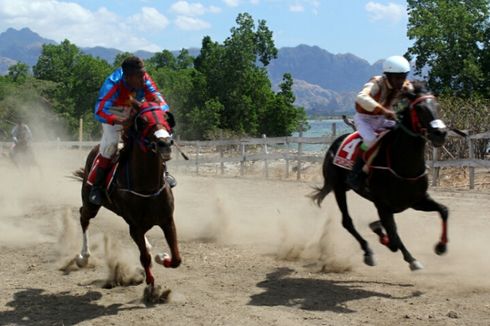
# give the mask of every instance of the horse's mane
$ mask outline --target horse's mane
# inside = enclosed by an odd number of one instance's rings
[[[412,82],[412,89],[407,89],[403,91],[402,92],[401,96],[410,99],[408,100],[413,100],[418,97],[425,94],[430,94],[431,92],[428,88],[426,82],[421,80],[415,80],[413,81]]]

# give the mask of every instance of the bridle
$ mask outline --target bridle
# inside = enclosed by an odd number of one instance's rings
[[[424,101],[435,99],[434,95],[428,94],[430,95],[427,95],[421,96],[412,101],[409,106],[411,121],[412,128],[413,132],[420,134],[425,137],[427,133],[427,128],[422,127],[419,117],[415,108],[416,105]]]

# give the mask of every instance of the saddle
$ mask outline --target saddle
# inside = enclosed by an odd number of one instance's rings
[[[338,149],[333,159],[333,164],[348,170],[352,170],[354,164],[359,156],[362,155],[363,160],[368,164],[373,160],[377,153],[380,145],[380,141],[390,130],[384,130],[378,134],[377,140],[366,152],[362,151],[360,147],[363,141],[358,131],[356,131],[350,134],[343,140]]]

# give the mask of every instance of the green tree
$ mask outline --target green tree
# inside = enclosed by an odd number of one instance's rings
[[[125,59],[129,57],[134,56],[134,54],[130,52],[122,52],[117,54],[113,62],[113,67],[117,68],[121,67],[122,63]]]
[[[151,59],[146,60],[146,64],[152,68],[154,69],[165,68],[174,69],[174,71],[177,67],[177,61],[171,51],[167,50],[163,50],[163,51],[157,53],[150,58]]]
[[[490,96],[489,89],[490,84],[488,62],[481,61],[486,57],[490,59],[489,50],[489,0],[470,0],[464,1],[442,0],[407,0],[409,20],[407,36],[415,43],[408,49],[408,55],[416,58],[416,71],[421,72],[423,68],[427,67],[431,70],[428,78],[429,86],[442,94],[450,94],[467,97],[475,93]]]
[[[19,62],[14,65],[8,67],[8,77],[14,82],[21,83],[25,82],[28,76],[29,72],[29,66],[23,62]]]
[[[52,81],[55,82],[63,82],[67,80],[71,74],[77,58],[81,53],[79,48],[65,39],[60,45],[50,44],[44,44],[42,47],[42,52],[33,68],[34,77],[39,79]]]

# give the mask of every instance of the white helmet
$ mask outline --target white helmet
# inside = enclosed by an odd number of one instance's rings
[[[386,73],[408,73],[410,70],[410,65],[408,61],[402,56],[391,56],[386,59],[383,64],[383,72]]]

